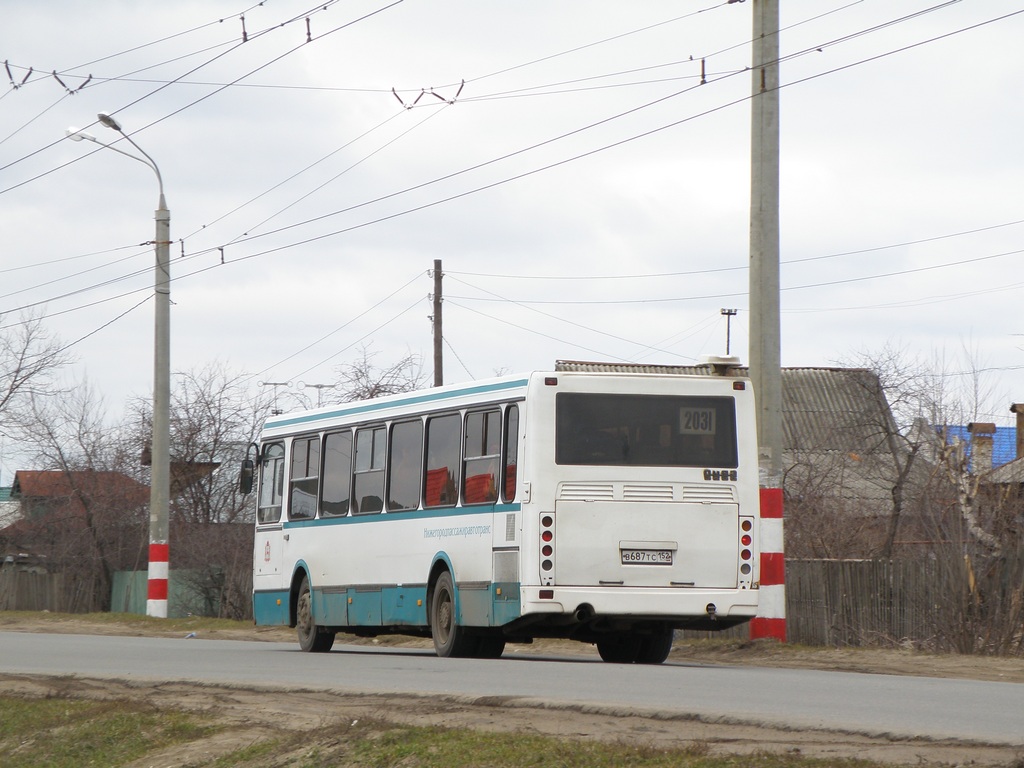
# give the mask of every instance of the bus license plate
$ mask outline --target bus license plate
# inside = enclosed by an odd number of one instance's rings
[[[666,549],[620,549],[621,561],[622,565],[637,564],[664,565],[672,565],[673,561],[673,551]]]

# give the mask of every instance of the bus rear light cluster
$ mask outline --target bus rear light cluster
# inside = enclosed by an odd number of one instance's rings
[[[739,571],[741,587],[751,587],[753,567],[752,563],[754,555],[753,541],[754,523],[752,518],[740,518],[739,533],[740,531],[739,541],[740,547],[739,551],[740,561]]]
[[[554,558],[555,554],[554,543],[554,514],[545,512],[540,515],[540,576],[542,585],[554,585]]]

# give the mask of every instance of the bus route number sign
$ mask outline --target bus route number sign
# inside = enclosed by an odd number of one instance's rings
[[[716,431],[715,419],[716,413],[715,408],[708,408],[684,407],[679,410],[679,435],[714,435]]]
[[[635,565],[639,564],[650,565],[672,565],[673,561],[673,551],[668,549],[620,549],[621,560],[621,564],[626,565]]]

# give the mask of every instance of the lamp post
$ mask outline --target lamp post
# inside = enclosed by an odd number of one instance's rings
[[[98,113],[98,119],[103,125],[120,133],[143,157],[126,152],[75,129],[68,129],[67,136],[76,141],[86,139],[145,164],[155,172],[159,186],[159,202],[155,213],[154,334],[154,369],[151,459],[151,478],[147,606],[146,615],[166,619],[168,600],[170,468],[169,444],[170,432],[170,278],[169,270],[170,214],[166,204],[161,173],[155,161],[131,137],[124,133],[119,122],[107,113]]]

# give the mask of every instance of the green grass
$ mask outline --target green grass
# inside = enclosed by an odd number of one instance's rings
[[[448,768],[467,765],[476,768],[759,768],[869,768],[877,764],[855,760],[816,760],[793,755],[757,754],[737,756],[711,756],[709,746],[699,743],[671,750],[512,733],[489,733],[463,729],[414,727],[364,720],[349,723],[312,725],[305,731],[254,730],[252,744],[204,762],[193,752],[188,765],[200,768]],[[221,729],[213,712],[201,715],[154,709],[138,701],[87,701],[58,698],[34,699],[0,696],[0,764],[7,768],[81,768],[86,765],[110,768],[144,764],[148,755],[209,737]]]
[[[80,701],[55,698],[38,700],[2,697],[0,701],[0,764],[7,768],[79,768],[83,766],[122,766],[151,752],[171,745],[193,741],[212,733],[214,729],[190,715],[176,712],[162,712],[138,702],[98,701]]]
[[[760,754],[739,756],[711,756],[707,744],[697,744],[672,750],[588,741],[582,742],[519,734],[483,733],[469,731],[404,727],[389,730],[378,738],[361,740],[355,746],[353,764],[380,768],[400,765],[404,768],[448,768],[459,765],[480,768],[619,768],[626,765],[641,768],[717,768],[757,766],[763,768],[810,768],[820,766],[842,766],[870,765],[854,761],[824,762],[783,755]],[[327,768],[332,762],[304,764],[303,768]]]

